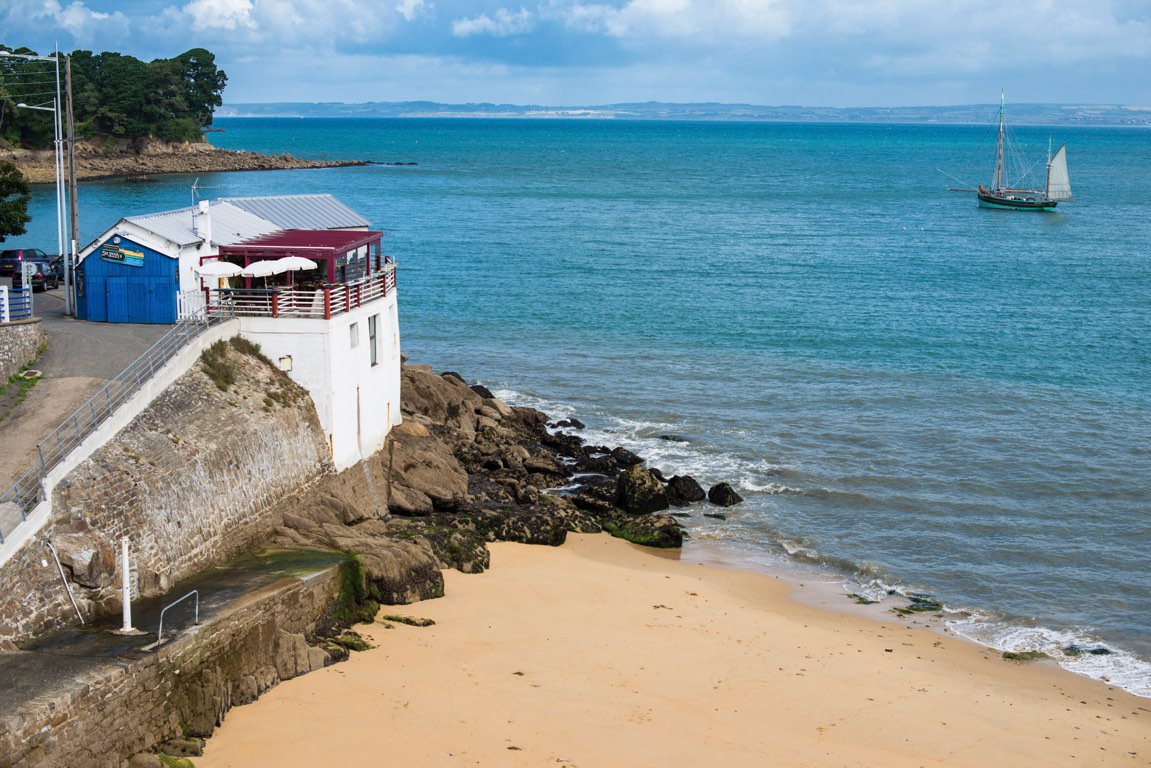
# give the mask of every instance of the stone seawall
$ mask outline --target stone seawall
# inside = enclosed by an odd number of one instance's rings
[[[332,470],[327,448],[313,405],[304,390],[274,368],[223,343],[231,350],[212,379],[201,362],[158,398],[144,413],[69,475],[54,493],[52,517],[42,532],[0,567],[0,650],[11,648],[77,619],[47,544],[54,546],[74,590],[79,609],[86,618],[120,611],[120,581],[116,560],[122,535],[130,539],[133,597],[161,594],[180,580],[225,561],[265,541],[280,518],[274,504]]]
[[[340,593],[341,580],[338,565],[307,578],[283,580],[245,598],[243,603],[162,646],[157,652],[141,651],[128,661],[122,657],[79,669],[16,712],[0,715],[0,768],[47,768],[57,766],[76,768],[122,768],[133,755],[147,751],[164,751],[164,741],[209,736],[231,707],[250,702],[277,683],[332,663],[328,653],[307,643],[318,625],[326,621]],[[29,664],[75,663],[65,657],[23,651],[12,656]]]
[[[0,384],[6,383],[11,375],[18,372],[22,367],[37,357],[47,338],[39,318],[0,324]]]

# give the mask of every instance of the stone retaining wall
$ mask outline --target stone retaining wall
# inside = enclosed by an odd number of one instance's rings
[[[46,768],[65,765],[74,768],[122,768],[134,754],[152,750],[167,740],[209,736],[232,706],[248,703],[279,682],[327,665],[332,660],[323,649],[309,646],[305,640],[328,615],[340,592],[339,566],[333,566],[315,576],[270,587],[153,652],[141,652],[132,660],[117,659],[76,676],[68,685],[27,703],[18,714],[0,719],[0,768]]]
[[[41,347],[46,343],[47,339],[39,317],[0,324],[0,384],[6,384],[11,375],[18,372],[22,367],[35,359],[39,354]]]
[[[54,491],[52,517],[40,533],[0,567],[0,650],[11,650],[30,639],[77,620],[47,543],[54,545],[84,616],[115,614],[120,610],[120,578],[116,561],[122,535],[130,538],[133,597],[162,594],[180,580],[227,560],[265,540],[280,518],[274,503],[306,487],[332,469],[327,445],[308,393],[261,360],[231,351],[233,382],[222,391],[198,363],[131,423],[75,470]]]

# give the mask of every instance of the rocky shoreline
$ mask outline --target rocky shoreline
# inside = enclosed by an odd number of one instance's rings
[[[92,142],[77,141],[75,161],[77,180],[84,181],[108,178],[126,178],[144,180],[154,175],[238,171],[344,167],[366,165],[367,161],[318,161],[299,159],[288,154],[264,155],[252,152],[217,149],[206,142],[177,144],[148,142],[137,152],[123,144],[99,145]],[[0,160],[14,163],[30,183],[55,183],[55,153],[51,150],[0,149]]]
[[[622,448],[588,445],[576,433],[584,426],[574,419],[551,423],[543,411],[504,404],[482,385],[469,385],[456,372],[433,373],[430,365],[402,366],[402,425],[394,428],[384,449],[363,466],[368,481],[355,470],[324,478],[314,487],[281,503],[280,524],[268,543],[274,546],[315,547],[354,552],[363,568],[366,598],[378,604],[405,604],[444,594],[441,569],[452,568],[465,573],[481,572],[489,566],[488,542],[508,541],[559,546],[569,533],[609,533],[640,545],[667,548],[681,547],[686,534],[673,507],[684,509],[701,504],[722,508],[742,501],[726,482],[706,491],[690,476],[663,477],[658,470],[645,467],[642,458]]]

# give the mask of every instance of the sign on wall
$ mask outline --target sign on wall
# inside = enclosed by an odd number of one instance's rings
[[[133,245],[117,236],[102,245],[100,249],[101,260],[108,262],[122,264],[129,266],[140,267],[144,266],[144,254],[142,250],[131,250],[125,246]]]

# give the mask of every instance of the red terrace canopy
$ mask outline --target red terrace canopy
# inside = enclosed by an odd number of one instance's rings
[[[374,231],[321,230],[286,230],[232,245],[227,245],[219,247],[219,259],[235,261],[242,257],[245,268],[254,262],[278,259],[289,256],[300,256],[326,265],[327,283],[336,283],[336,262],[362,247],[369,246],[370,269],[377,270],[381,268],[380,242],[384,232]]]

